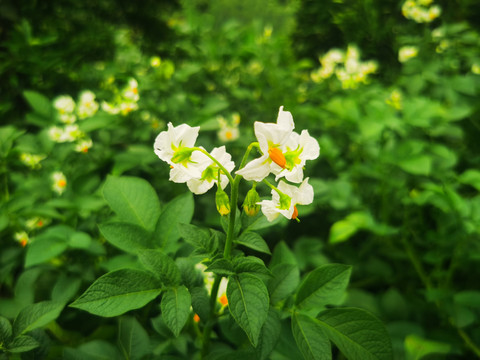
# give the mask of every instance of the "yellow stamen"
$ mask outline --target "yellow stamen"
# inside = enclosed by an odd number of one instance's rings
[[[222,305],[223,306],[227,306],[228,304],[228,300],[226,294],[223,294],[218,300]]]
[[[225,137],[229,140],[233,138],[233,135],[231,131],[227,131],[225,134]]]
[[[271,159],[274,162],[282,168],[284,169],[286,165],[286,161],[285,157],[281,151],[277,148],[269,148],[268,152]]]
[[[57,185],[61,188],[65,187],[67,183],[66,182],[65,180],[61,179],[59,181],[58,179]]]
[[[294,209],[291,219],[293,219],[293,220],[297,219],[298,215],[298,208],[297,210],[296,206],[294,206]]]

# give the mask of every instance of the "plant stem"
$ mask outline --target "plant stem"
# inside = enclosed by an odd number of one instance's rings
[[[222,277],[217,275],[213,284],[210,297],[210,314],[204,329],[203,334],[202,342],[201,359],[205,358],[209,351],[210,339],[212,329],[215,317],[215,313],[216,301],[219,287]]]

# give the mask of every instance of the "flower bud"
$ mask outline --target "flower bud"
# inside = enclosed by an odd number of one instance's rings
[[[243,209],[246,215],[254,217],[259,211],[261,207],[258,203],[260,202],[260,198],[258,193],[254,187],[253,188],[249,190],[245,198],[243,205]]]
[[[230,213],[230,203],[228,195],[220,188],[222,187],[218,187],[216,194],[216,206],[218,211],[222,216]]]

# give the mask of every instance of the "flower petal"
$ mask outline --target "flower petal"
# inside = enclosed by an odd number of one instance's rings
[[[270,166],[271,160],[269,162],[268,153],[258,158],[253,160],[248,163],[241,169],[235,172],[243,177],[247,180],[259,182],[269,175],[270,171]]]

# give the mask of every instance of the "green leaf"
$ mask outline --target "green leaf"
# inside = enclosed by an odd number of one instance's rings
[[[266,360],[275,348],[279,339],[281,330],[281,325],[279,313],[274,309],[270,307],[267,318],[262,328],[259,338],[258,344],[256,348],[256,352],[257,356],[260,360]]]
[[[27,90],[23,92],[23,95],[29,104],[35,112],[42,116],[49,119],[52,115],[52,106],[49,99],[43,95],[37,92]]]
[[[393,357],[392,345],[388,334],[383,324],[375,317],[371,314],[363,310],[355,308],[339,308],[326,310],[316,318],[327,336],[349,360],[391,360]]]
[[[254,232],[246,231],[248,232],[243,232],[240,236],[235,242],[236,243],[257,251],[262,253],[271,254],[270,250],[267,244],[263,238],[258,234]]]
[[[199,255],[205,255],[207,256],[213,253],[218,247],[218,243],[216,237],[207,230],[191,224],[182,224],[178,224],[178,229],[181,237],[188,243],[194,247],[194,254]]]
[[[297,265],[297,261],[293,252],[288,248],[287,244],[283,241],[281,241],[275,246],[270,264],[269,265],[272,269],[275,265],[280,264],[288,264]]]
[[[207,272],[212,272],[218,275],[225,276],[235,275],[235,270],[233,265],[231,261],[224,258],[220,258],[215,260],[211,263],[208,266],[204,271]]]
[[[269,292],[272,305],[275,304],[286,299],[289,295],[293,293],[297,287],[300,281],[300,271],[296,265],[288,264],[278,264],[272,268],[273,277],[268,281],[267,285]]]
[[[81,345],[76,349],[68,348],[64,348],[63,355],[63,360],[115,360],[120,359],[120,354],[115,346],[103,340],[95,340],[88,342]]]
[[[51,299],[55,301],[67,302],[71,300],[77,293],[81,285],[81,279],[79,278],[68,276],[65,274],[61,274],[54,286],[51,295]]]
[[[233,259],[233,264],[234,270],[237,274],[244,273],[251,273],[260,276],[264,275],[270,277],[271,273],[269,269],[265,266],[263,261],[259,258],[252,256],[238,256]]]
[[[436,355],[444,354],[448,354],[454,352],[452,345],[447,343],[428,340],[422,338],[416,335],[409,335],[405,338],[406,360],[418,360],[422,358],[427,355],[438,354]]]
[[[62,254],[68,247],[68,236],[52,232],[54,231],[47,231],[33,238],[27,249],[25,260],[25,267],[29,267],[46,262]]]
[[[168,203],[162,212],[155,230],[155,238],[156,242],[159,246],[167,249],[176,241],[180,238],[179,224],[189,224],[193,215],[194,207],[193,194],[187,191],[185,194],[178,196]]]
[[[4,317],[0,316],[0,344],[5,343],[9,340],[12,335],[12,327],[9,321],[9,320]]]
[[[122,177],[108,176],[103,189],[103,195],[108,204],[115,213],[124,221],[138,225],[148,230],[153,231],[160,215],[160,204],[156,193],[152,186],[144,179],[133,177]]]
[[[308,309],[311,308],[320,308],[326,305],[332,305],[339,304],[343,299],[346,288],[347,288],[351,272],[351,266],[340,264],[327,264],[317,268],[308,274],[300,286],[297,292],[295,304],[298,308]]]
[[[17,353],[26,352],[36,348],[40,345],[33,337],[26,335],[20,335],[15,338],[12,342],[8,344],[7,350],[12,353]]]
[[[397,162],[397,165],[404,171],[414,175],[423,175],[427,176],[431,174],[433,160],[430,155],[426,155],[418,154],[406,159]]]
[[[359,211],[350,214],[343,219],[334,223],[330,229],[329,242],[333,244],[345,241],[355,234],[359,230],[365,228],[371,227],[373,223],[373,219],[371,215],[367,212],[363,211]]]
[[[131,269],[121,269],[119,270],[110,272],[100,277],[76,300],[69,306],[84,310],[96,315],[107,317],[111,317],[120,315],[130,310],[141,308],[160,294],[161,290],[161,285],[157,279],[149,273],[144,271]]]
[[[328,360],[332,359],[332,356],[330,342],[317,320],[305,315],[294,312],[291,319],[292,333],[296,343],[305,360]]]
[[[0,157],[6,158],[12,147],[15,140],[22,135],[25,131],[23,130],[17,130],[15,127],[11,126],[3,126],[5,127],[0,127]]]
[[[190,289],[191,299],[193,311],[198,314],[201,320],[207,320],[209,316],[210,308],[210,299],[209,295],[205,286],[198,286]]]
[[[238,275],[229,277],[227,289],[228,306],[231,314],[240,327],[244,330],[253,346],[257,346],[260,333],[262,327],[265,322],[268,315],[269,303],[269,298],[267,289],[263,281],[256,277],[247,273],[242,273]]]
[[[472,186],[479,191],[480,191],[480,171],[475,169],[468,169],[460,175],[458,179],[461,183],[470,185]]]
[[[191,298],[190,294],[185,286],[180,286],[178,287],[168,289],[163,295],[161,303],[161,309],[164,322],[177,338],[188,319],[190,314]]]
[[[100,225],[99,226],[100,231],[107,241],[116,247],[126,252],[135,254],[139,250],[151,248],[151,241],[152,235],[144,228],[135,224],[124,222],[114,222]]]
[[[82,232],[78,231],[78,232],[73,233],[70,238],[68,244],[70,248],[77,249],[81,249],[85,250],[89,248],[91,246],[92,240],[90,235],[84,232]]]
[[[37,328],[42,327],[54,320],[59,316],[65,305],[63,302],[43,301],[28,306],[20,311],[13,324],[13,332],[14,336],[22,335]]]
[[[165,254],[160,250],[140,250],[138,254],[139,259],[146,269],[150,271],[166,285],[176,285],[180,284],[181,278],[180,272],[177,265],[172,258]]]
[[[148,334],[146,331],[134,317],[121,317],[119,320],[119,328],[118,339],[119,347],[126,359],[134,360],[142,358],[150,352],[150,342]]]

